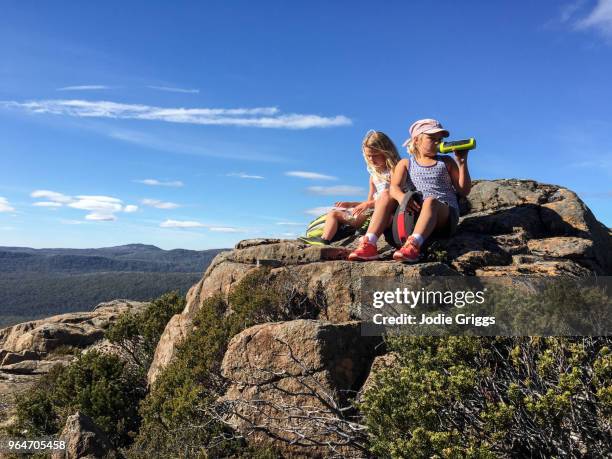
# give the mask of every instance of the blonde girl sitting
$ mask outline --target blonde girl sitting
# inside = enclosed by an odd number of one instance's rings
[[[467,197],[471,189],[471,181],[467,163],[468,151],[455,152],[456,162],[450,157],[438,154],[438,147],[443,138],[448,136],[449,132],[435,119],[422,119],[413,123],[409,130],[411,138],[404,143],[411,155],[408,159],[402,159],[396,167],[391,180],[390,195],[399,203],[403,202],[405,189],[420,191],[423,197],[422,205],[411,198],[407,207],[420,212],[412,234],[401,248],[394,253],[393,258],[398,261],[415,262],[419,260],[421,248],[426,240],[434,231],[443,236],[450,236],[455,232],[459,217],[459,209],[457,193]]]
[[[386,227],[395,202],[390,198],[389,191],[391,175],[394,168],[400,159],[397,149],[389,137],[381,131],[369,130],[362,142],[362,153],[370,175],[369,182],[369,191],[367,199],[361,202],[335,202],[335,208],[326,214],[326,221],[322,237],[303,237],[298,239],[312,245],[329,245],[340,224],[347,224],[358,230],[371,216],[370,228],[375,220],[384,218],[384,226]],[[367,236],[377,236],[369,233],[369,228]],[[378,235],[385,229],[383,226]]]

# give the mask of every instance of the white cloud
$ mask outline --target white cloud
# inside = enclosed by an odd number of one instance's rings
[[[206,225],[196,221],[186,221],[172,220],[168,219],[160,224],[160,227],[167,228],[195,228],[206,227]]]
[[[65,219],[60,219],[60,223],[65,224],[72,225],[76,225],[85,224],[86,222],[81,220]]]
[[[62,207],[62,203],[56,202],[43,201],[41,202],[36,202],[31,205],[39,207],[44,207],[53,208]]]
[[[85,217],[90,220],[101,220],[98,218],[102,215],[107,216],[111,216],[115,213],[123,210],[122,201],[116,198],[105,196],[77,196],[76,200],[68,205],[69,207],[77,209],[89,211],[93,213]],[[87,218],[94,214],[95,218]]]
[[[137,183],[139,183],[151,186],[159,186],[176,187],[180,187],[184,186],[184,183],[180,181],[162,181],[155,179],[145,179],[143,180],[136,180]]]
[[[93,212],[91,213],[86,215],[85,218],[86,220],[95,221],[115,221],[116,219],[115,215],[109,213]]]
[[[322,207],[318,207],[310,209],[305,210],[305,213],[310,215],[319,216],[323,214],[325,214],[331,210],[333,208],[330,206],[326,206]]]
[[[11,212],[15,210],[9,203],[7,199],[3,197],[0,197],[0,212]]]
[[[200,93],[200,89],[187,89],[175,87],[159,86],[149,85],[148,88],[163,91],[181,93],[185,93],[196,94]]]
[[[245,230],[232,227],[215,227],[213,226],[208,228],[211,231],[217,232],[232,233],[238,233],[245,232]]]
[[[80,85],[78,86],[68,86],[60,88],[57,88],[57,91],[70,91],[91,90],[99,90],[112,89],[108,86],[102,85]]]
[[[311,193],[319,195],[332,195],[355,196],[361,196],[367,194],[366,190],[364,188],[356,186],[346,186],[341,185],[337,186],[332,186],[328,187],[318,186],[311,186],[306,189]]]
[[[313,172],[303,171],[289,171],[284,174],[292,177],[297,177],[306,179],[317,180],[337,180],[337,177],[322,174]]]
[[[79,195],[75,197],[65,195],[58,192],[47,190],[35,190],[29,196],[39,199],[45,199],[45,201],[35,202],[31,205],[39,207],[56,208],[66,205],[71,208],[80,210],[84,210],[89,212],[85,217],[86,220],[95,221],[114,221],[118,218],[113,214],[120,212],[131,213],[138,211],[138,206],[132,204],[124,206],[122,200],[111,196],[91,195]]]
[[[163,202],[158,200],[152,199],[144,199],[140,202],[144,205],[154,207],[160,209],[172,209],[180,207],[179,204],[178,204],[171,202]]]
[[[279,225],[288,226],[302,226],[303,224],[304,223],[290,222],[278,222],[275,224]]]
[[[217,226],[208,224],[204,224],[200,222],[196,221],[180,220],[176,220],[168,219],[161,223],[159,227],[166,228],[205,228],[212,232],[235,233],[242,233],[247,230],[238,228],[226,226]]]
[[[31,197],[41,199],[46,199],[46,200],[61,204],[66,204],[72,202],[73,198],[64,194],[52,191],[46,190],[34,190],[30,195]]]
[[[295,233],[287,232],[285,233],[281,233],[281,236],[285,237],[294,238],[298,235]]]
[[[236,177],[246,179],[264,179],[264,177],[263,176],[255,175],[250,175],[243,172],[239,172],[241,173],[230,173],[226,174],[226,176],[231,177]]]
[[[9,101],[0,102],[1,107],[22,109],[34,113],[44,113],[76,117],[87,117],[150,120],[201,125],[214,125],[271,128],[302,129],[344,126],[352,124],[350,119],[342,115],[327,117],[309,114],[280,114],[277,107],[238,108],[234,109],[212,108],[167,108],[137,104],[126,104],[109,101],[61,100],[43,100],[23,102]]]
[[[587,16],[576,23],[576,28],[580,30],[583,29],[594,29],[596,30],[605,36],[612,39],[612,0],[598,0],[597,4],[591,12]]]

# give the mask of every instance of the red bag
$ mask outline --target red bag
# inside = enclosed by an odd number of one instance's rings
[[[421,206],[423,201],[422,193],[417,191],[409,191],[405,193],[404,199],[396,209],[391,226],[385,232],[385,240],[391,245],[397,248],[399,248],[403,246],[406,240],[412,233],[419,215],[420,214],[407,207],[408,202],[412,197]]]

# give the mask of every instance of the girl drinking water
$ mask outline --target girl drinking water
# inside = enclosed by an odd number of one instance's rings
[[[385,218],[385,226],[387,225],[393,202],[389,195],[389,188],[392,171],[400,159],[397,149],[389,137],[380,131],[369,130],[362,142],[362,152],[370,175],[369,182],[369,193],[366,201],[360,202],[335,202],[336,209],[330,211],[326,216],[326,221],[322,237],[303,237],[298,239],[312,245],[329,245],[340,224],[348,224],[356,229],[361,227],[369,217],[372,217],[370,225],[380,219]]]
[[[405,189],[420,191],[424,197],[422,205],[412,199],[408,203],[409,208],[420,213],[412,233],[401,248],[394,253],[393,258],[399,261],[415,262],[419,260],[421,248],[426,240],[434,231],[444,236],[449,236],[454,233],[459,219],[459,208],[456,193],[467,196],[471,188],[471,181],[467,163],[468,151],[455,151],[456,163],[452,158],[438,154],[438,147],[442,139],[449,136],[449,132],[435,119],[422,119],[413,123],[409,130],[411,138],[402,145],[408,147],[410,157],[399,162],[394,170],[390,187],[390,195],[399,203],[403,202]]]

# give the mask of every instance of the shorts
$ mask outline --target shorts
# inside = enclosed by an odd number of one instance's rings
[[[435,236],[442,237],[446,238],[452,236],[456,232],[459,220],[459,213],[457,209],[445,203],[442,204],[449,206],[449,214],[448,221],[444,228],[440,229],[436,229],[434,233]]]

